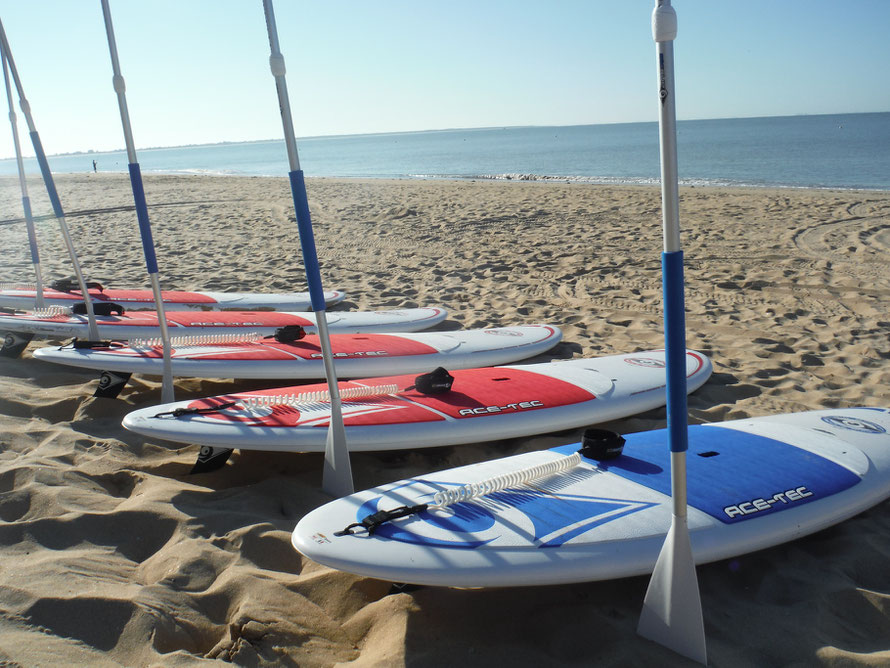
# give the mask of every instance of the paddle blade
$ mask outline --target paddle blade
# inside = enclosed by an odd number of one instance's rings
[[[656,564],[645,599],[637,631],[639,635],[665,646],[679,654],[705,665],[707,658],[703,618],[697,579],[686,518],[673,517],[672,524]]]
[[[353,493],[354,489],[349,454],[346,442],[345,430],[339,408],[339,402],[337,402],[335,415],[335,407],[332,405],[332,414],[326,442],[322,486],[323,491],[336,499]]]

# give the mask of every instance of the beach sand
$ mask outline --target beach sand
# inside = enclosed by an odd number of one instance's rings
[[[337,572],[300,557],[290,546],[290,532],[303,514],[327,500],[320,488],[322,457],[316,454],[236,453],[221,472],[190,476],[197,449],[144,439],[119,426],[125,413],[160,401],[159,378],[135,378],[117,400],[92,398],[96,375],[32,360],[33,342],[21,359],[0,359],[0,665],[195,665],[227,660],[240,665],[468,666],[689,665],[686,661],[634,634],[648,577],[556,587],[466,591],[436,588],[396,591],[389,583]],[[537,361],[640,350],[662,345],[660,265],[661,235],[660,195],[657,188],[528,183],[309,179],[308,188],[325,286],[349,293],[341,310],[442,305],[451,312],[444,329],[548,322],[562,327],[565,341]],[[693,423],[831,407],[890,405],[890,192],[682,188],[680,213],[686,259],[687,344],[712,358],[715,375],[688,400]],[[890,666],[890,502],[839,525],[793,543],[698,568],[711,663],[716,666]],[[288,182],[281,179],[149,175],[145,180],[164,289],[303,291],[305,284]],[[57,178],[69,225],[88,278],[118,288],[148,286],[126,175],[89,174]],[[578,440],[579,431],[408,453],[357,454],[351,459],[357,489],[420,473]],[[0,225],[0,281],[32,280],[23,224]],[[38,222],[46,277],[71,276],[54,220]],[[182,380],[175,386],[180,399],[255,387],[257,382]],[[22,215],[17,180],[0,179],[3,219]],[[664,426],[663,409],[610,424],[625,432]],[[30,184],[35,214],[51,212],[37,180]]]

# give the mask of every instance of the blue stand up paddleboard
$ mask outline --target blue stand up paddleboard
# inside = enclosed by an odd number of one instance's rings
[[[575,444],[457,468],[397,482],[341,498],[312,511],[299,522],[291,539],[296,550],[321,564],[367,576],[406,583],[467,587],[544,585],[616,578],[651,573],[671,523],[670,457],[665,430],[655,430],[621,437],[592,434],[586,446]],[[890,497],[890,409],[848,408],[755,418],[689,427],[688,458],[688,522],[695,563],[712,562],[787,542],[843,521]]]

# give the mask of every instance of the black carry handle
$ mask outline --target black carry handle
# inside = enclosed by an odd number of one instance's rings
[[[123,315],[125,310],[121,305],[110,302],[101,302],[97,303],[93,303],[93,310],[95,315],[109,316],[112,315]],[[82,302],[77,302],[72,307],[72,314],[85,315],[86,313],[86,304]]]
[[[82,340],[76,338],[71,341],[70,345],[75,349],[85,349],[106,348],[111,346],[111,340],[98,341]]]
[[[273,335],[264,337],[265,338],[274,338],[277,342],[284,343],[291,343],[305,338],[306,334],[305,329],[299,325],[287,325],[277,329]]]
[[[440,394],[450,391],[453,385],[454,378],[444,367],[439,367],[431,372],[417,376],[413,388],[406,389],[416,389],[417,391],[427,395]]]
[[[71,292],[80,290],[79,282],[71,278],[67,278],[65,279],[58,279],[50,284],[51,289],[62,292]],[[104,287],[98,282],[86,282],[87,289],[97,289],[104,292]]]
[[[588,428],[583,432],[582,443],[582,447],[578,452],[584,457],[600,461],[616,458],[622,454],[624,445],[626,441],[623,437],[616,432],[604,429]]]

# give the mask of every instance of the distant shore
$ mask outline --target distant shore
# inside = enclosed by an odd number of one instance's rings
[[[92,398],[97,375],[36,361],[27,350],[21,359],[0,358],[0,659],[14,665],[190,665],[214,659],[245,665],[480,666],[506,662],[518,666],[588,663],[680,666],[686,663],[634,634],[647,578],[544,588],[466,591],[433,588],[405,589],[320,567],[292,551],[289,534],[301,516],[321,503],[321,455],[238,452],[221,472],[189,476],[198,448],[143,439],[119,426],[126,412],[161,401],[158,378],[134,378],[118,400]],[[524,181],[308,178],[307,184],[324,284],[348,293],[343,309],[361,310],[440,305],[450,313],[445,329],[552,322],[563,330],[563,343],[535,361],[603,355],[662,346],[659,188]],[[780,188],[683,187],[680,208],[686,264],[687,344],[712,358],[715,375],[688,400],[692,423],[841,406],[890,407],[890,192]],[[890,502],[835,527],[779,547],[698,568],[713,665],[867,665],[890,660]],[[291,196],[286,178],[145,175],[146,192],[164,289],[299,291],[306,289]],[[87,278],[118,288],[148,285],[128,178],[123,174],[58,175],[59,191]],[[366,453],[351,457],[357,487],[363,488],[430,471],[575,441],[581,430],[402,454]],[[0,282],[32,281],[24,224],[0,225]],[[38,222],[44,275],[51,278],[71,276],[55,221]],[[176,382],[178,399],[252,388],[259,383],[193,379]],[[0,176],[1,217],[12,220],[22,211],[17,178]],[[607,425],[624,433],[665,426],[663,409]],[[36,215],[50,210],[35,176],[31,194]]]
[[[357,178],[516,180],[551,180],[608,185],[652,185],[659,181],[657,123],[653,122],[558,126],[523,126],[309,137],[299,139],[301,164],[309,177]],[[887,160],[890,143],[890,112],[781,117],[692,120],[678,122],[679,177],[687,186],[750,187],[803,187],[890,191],[890,171]],[[285,147],[282,139],[139,149],[138,156],[143,174],[172,174],[285,176],[288,170]],[[129,159],[123,151],[50,157],[53,173],[85,174],[95,171],[125,173]],[[15,160],[0,160],[0,175],[16,175]],[[31,157],[25,160],[27,173],[38,174],[36,162]]]

